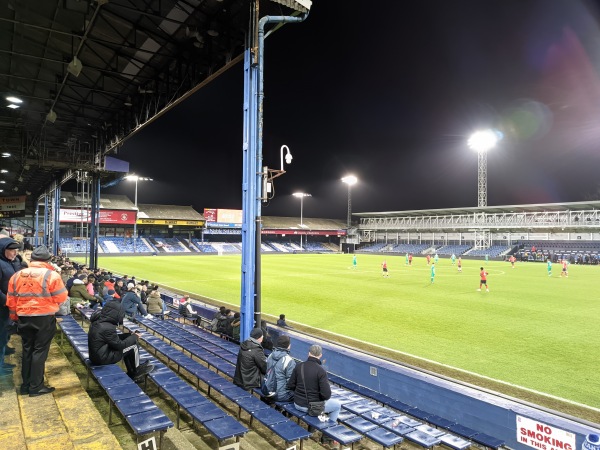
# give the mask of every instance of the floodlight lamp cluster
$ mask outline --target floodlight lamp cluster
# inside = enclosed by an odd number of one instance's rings
[[[300,198],[307,197],[311,197],[312,195],[308,193],[298,192],[291,194],[295,197]]]
[[[358,178],[356,176],[352,175],[348,175],[344,177],[340,180],[343,182],[350,186],[351,186],[357,183],[358,182]]]
[[[131,174],[133,175],[128,175],[124,178],[130,181],[153,181],[153,179],[148,177],[142,177],[137,175]]]
[[[499,138],[496,132],[488,129],[489,130],[481,130],[476,132],[472,134],[470,138],[468,139],[467,144],[470,148],[478,152],[484,152],[489,150],[496,146],[498,142]]]

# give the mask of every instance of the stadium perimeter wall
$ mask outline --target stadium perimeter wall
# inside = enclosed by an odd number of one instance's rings
[[[362,353],[330,343],[319,341],[324,353],[323,364],[327,371],[420,409],[505,441],[508,447],[518,450],[527,450],[533,447],[520,443],[521,425],[517,422],[520,416],[543,424],[556,433],[557,429],[574,434],[576,443],[575,448],[550,445],[552,437],[545,432],[543,439],[536,448],[543,450],[580,450],[587,435],[591,433],[600,434],[600,424],[586,424],[491,393]],[[281,332],[292,337],[291,356],[300,360],[306,360],[309,348],[315,341],[302,334],[272,326],[269,331],[274,342]],[[218,309],[201,303],[193,306],[202,317],[212,318]],[[172,303],[173,297],[162,293],[163,300]]]

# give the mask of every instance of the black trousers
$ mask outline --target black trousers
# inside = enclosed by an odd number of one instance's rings
[[[48,354],[51,342],[56,332],[56,319],[54,315],[49,316],[28,316],[19,317],[18,327],[18,331],[22,339],[23,354],[22,361],[22,373],[23,385],[29,388],[30,392],[35,392],[39,390],[43,387],[45,364]]]
[[[127,374],[132,377],[136,375],[137,368],[139,365],[139,348],[137,343],[128,347],[123,350],[123,361],[125,365],[127,370]],[[123,340],[132,335],[129,333],[123,333],[119,335],[119,339]]]

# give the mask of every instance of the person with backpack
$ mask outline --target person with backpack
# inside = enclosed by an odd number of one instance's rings
[[[280,335],[276,341],[276,347],[267,359],[267,373],[261,389],[263,397],[269,402],[289,402],[293,401],[295,391],[288,389],[287,384],[292,375],[293,371],[296,366],[296,361],[289,355],[291,346],[290,343],[290,337],[285,335]]]
[[[219,320],[225,315],[226,308],[223,306],[221,306],[218,311],[213,318],[210,324],[207,328],[211,330],[212,331],[216,331],[218,324]]]

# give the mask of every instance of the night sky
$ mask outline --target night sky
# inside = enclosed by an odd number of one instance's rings
[[[489,206],[597,200],[600,170],[600,25],[597,4],[578,0],[420,0],[416,2],[385,0],[373,2],[315,0],[310,16],[304,23],[287,25],[266,39],[265,99],[263,164],[278,169],[280,146],[289,145],[294,158],[286,173],[275,181],[275,198],[261,210],[266,216],[300,216],[300,201],[290,195],[299,190],[313,195],[304,200],[304,217],[346,218],[347,188],[339,179],[350,172],[360,179],[352,190],[353,212],[390,211],[477,206],[477,154],[465,145],[470,134],[478,129],[494,127],[505,137],[488,156],[488,202]],[[241,209],[243,68],[240,63],[126,143],[116,157],[130,161],[132,172],[156,180],[139,184],[138,203],[193,205],[201,213],[204,207]],[[133,183],[124,182],[102,192],[126,194],[133,200]]]

